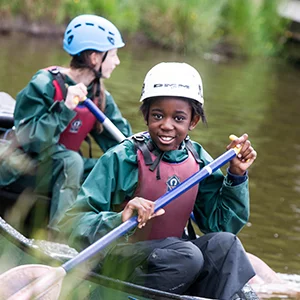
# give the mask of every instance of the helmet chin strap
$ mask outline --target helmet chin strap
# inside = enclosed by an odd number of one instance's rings
[[[102,65],[107,56],[108,51],[106,51],[103,56],[101,65],[98,72],[94,68],[93,71],[95,75],[95,77],[94,81],[96,85],[96,92],[95,96],[98,97],[100,96],[100,79],[102,76]]]

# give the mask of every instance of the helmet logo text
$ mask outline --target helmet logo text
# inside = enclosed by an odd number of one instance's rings
[[[162,84],[158,83],[156,85],[155,83],[153,87],[156,88],[164,87],[169,88],[184,88],[189,89],[190,87],[191,86],[187,85],[172,83],[166,83]]]

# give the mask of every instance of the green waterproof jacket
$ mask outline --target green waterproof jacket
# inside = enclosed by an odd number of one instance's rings
[[[65,106],[63,101],[59,103],[53,101],[55,90],[52,82],[53,78],[52,74],[46,70],[39,70],[33,77],[26,87],[17,95],[14,115],[17,139],[23,150],[36,160],[42,160],[47,157],[53,153],[66,148],[58,143],[60,135],[66,128],[76,113]],[[106,101],[105,114],[118,128],[125,136],[130,136],[132,132],[130,125],[127,120],[123,118],[112,96],[106,91]],[[1,161],[0,174],[0,187],[9,185],[24,173],[17,168],[5,161]],[[94,128],[90,133],[93,138],[102,150],[104,152],[111,147],[118,143],[105,129],[99,134]],[[66,76],[65,82],[70,86],[77,84]],[[93,85],[88,86],[88,97],[92,96]],[[16,155],[20,156],[17,152]]]
[[[62,146],[57,144],[61,133],[65,130],[69,123],[75,115],[74,111],[68,109],[63,102],[59,103],[60,108],[58,109],[57,104],[53,100],[55,89],[52,83],[53,77],[49,71],[45,70],[39,70],[33,77],[27,86],[17,95],[14,116],[17,136],[18,140],[25,152],[40,155],[51,155],[52,150]],[[105,114],[119,129],[126,137],[132,134],[130,125],[127,120],[123,118],[112,96],[106,91],[106,101]],[[96,130],[91,131],[91,135],[99,146],[104,152],[111,147],[118,143],[105,129],[100,135]],[[65,81],[70,86],[76,84],[67,75]],[[92,96],[93,85],[88,86],[88,97]]]
[[[121,224],[121,213],[114,212],[114,206],[122,203],[125,198],[129,199],[133,198],[137,185],[138,179],[138,173],[137,156],[134,144],[131,139],[127,139],[122,143],[110,149],[101,157],[84,183],[73,206],[67,213],[60,225],[61,230],[70,236],[70,244],[78,249],[84,248],[106,234],[115,227]],[[248,220],[249,214],[249,204],[248,177],[242,183],[235,185],[229,179],[229,175],[224,176],[220,169],[199,183],[199,187],[197,197],[194,208],[194,214],[198,225],[202,233],[224,231],[235,233],[239,232]],[[172,151],[166,152],[163,159],[170,162],[180,162],[187,158],[188,153],[183,141],[181,149]],[[204,150],[200,144],[192,142],[195,149],[203,162],[202,167],[212,161],[211,156]],[[155,149],[153,154],[157,155],[159,150]]]

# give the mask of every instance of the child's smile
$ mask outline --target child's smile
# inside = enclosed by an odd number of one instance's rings
[[[181,98],[175,97],[160,97],[151,104],[149,109],[148,128],[150,134],[152,139],[161,151],[167,151],[174,150],[178,149],[181,143],[187,135],[189,130],[193,129],[197,123],[199,119],[198,117],[194,118],[196,120],[192,120],[192,109],[189,103]]]

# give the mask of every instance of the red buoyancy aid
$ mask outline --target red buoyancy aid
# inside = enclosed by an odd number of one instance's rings
[[[81,144],[92,129],[96,122],[96,117],[92,114],[88,108],[83,105],[78,105],[74,110],[76,113],[75,117],[73,118],[64,131],[60,135],[59,143],[63,144],[66,148],[75,151],[79,151]],[[61,85],[57,77],[59,73],[59,67],[50,67],[46,69],[54,76],[53,83],[55,90],[54,101],[63,101],[65,98]]]
[[[171,189],[192,175],[199,170],[199,165],[189,150],[189,155],[187,159],[179,163],[169,163],[161,160],[159,164],[160,172],[160,180],[157,180],[155,172],[151,171],[145,163],[144,157],[141,150],[137,149],[139,175],[138,178],[138,186],[135,195],[154,201]],[[191,188],[164,207],[165,213],[148,221],[145,227],[136,230],[134,234],[129,238],[133,241],[160,239],[170,237],[181,237],[188,220],[193,209],[198,191],[198,185]],[[156,157],[151,153],[153,161]]]

